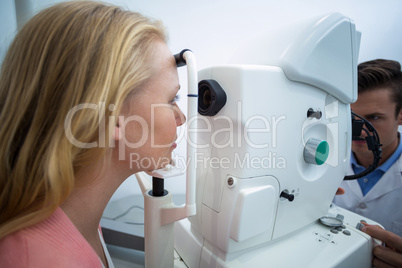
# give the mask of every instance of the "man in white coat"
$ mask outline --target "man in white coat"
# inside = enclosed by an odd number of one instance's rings
[[[357,180],[343,181],[340,187],[345,190],[345,194],[336,196],[333,201],[337,205],[373,220],[383,225],[385,229],[402,237],[402,148],[401,135],[398,131],[398,127],[402,124],[402,78],[401,65],[395,61],[379,59],[358,64],[358,100],[350,106],[352,111],[369,121],[377,131],[382,145],[382,157],[375,171]],[[348,175],[359,173],[367,168],[373,161],[373,154],[367,147],[365,140],[361,141],[352,141],[352,148],[351,165]],[[363,130],[360,137],[364,139],[367,134]],[[393,253],[399,253],[399,261],[402,261],[401,251],[397,252]],[[399,241],[402,248],[402,238],[395,236]]]

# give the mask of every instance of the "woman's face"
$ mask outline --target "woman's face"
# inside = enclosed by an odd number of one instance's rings
[[[124,155],[125,161],[129,161],[130,167],[130,171],[136,172],[143,171],[152,171],[162,167],[171,162],[171,153],[176,148],[177,128],[185,122],[185,117],[175,102],[178,92],[180,88],[176,64],[172,54],[164,42],[158,41],[155,46],[154,64],[153,62],[154,73],[152,77],[140,90],[130,95],[124,104],[123,109],[124,120],[119,119],[119,124],[122,136],[119,141],[119,153],[120,160]]]

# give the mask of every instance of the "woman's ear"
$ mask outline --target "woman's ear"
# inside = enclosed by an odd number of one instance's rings
[[[123,116],[118,116],[117,119],[117,121],[115,125],[114,130],[112,134],[113,141],[120,141],[123,137]]]

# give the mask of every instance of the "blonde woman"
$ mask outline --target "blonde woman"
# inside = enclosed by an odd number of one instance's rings
[[[164,31],[160,24],[133,12],[124,11],[116,7],[94,2],[65,2],[46,9],[35,16],[18,33],[10,47],[3,64],[0,83],[0,267],[113,267],[99,231],[99,224],[103,211],[111,196],[126,178],[139,171],[151,171],[170,162],[172,150],[176,147],[176,127],[184,123],[185,119],[175,102],[179,86],[177,71],[174,58],[168,48]]]

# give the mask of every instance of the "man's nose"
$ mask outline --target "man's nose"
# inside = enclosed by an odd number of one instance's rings
[[[367,135],[367,134],[362,128],[360,135],[361,138],[365,138]]]

